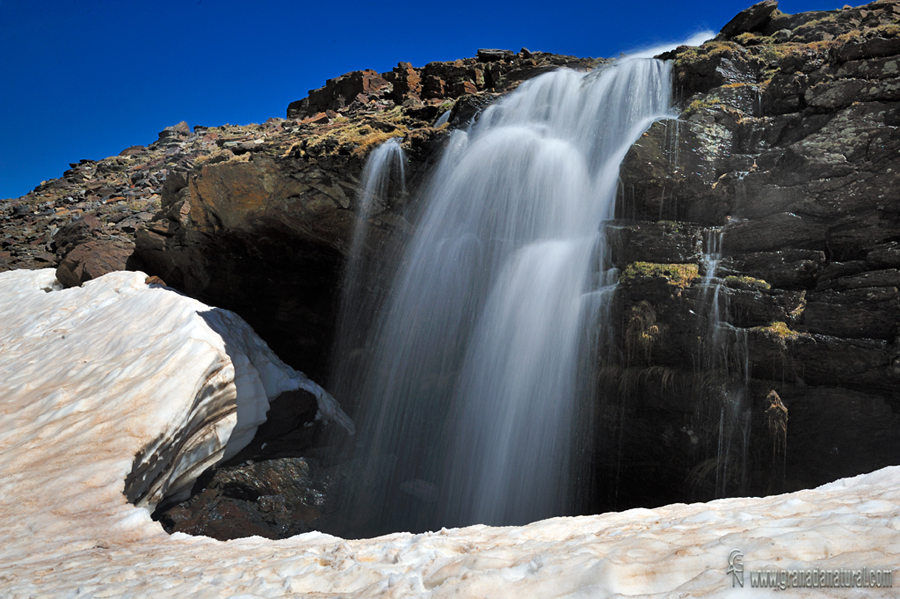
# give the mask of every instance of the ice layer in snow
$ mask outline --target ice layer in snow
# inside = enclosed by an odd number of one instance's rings
[[[750,572],[762,569],[893,569],[900,553],[900,466],[806,491],[758,499],[736,499],[576,518],[558,518],[513,528],[473,527],[415,535],[400,533],[373,539],[348,541],[315,532],[276,542],[255,537],[226,542],[180,534],[167,535],[144,508],[133,505],[125,498],[126,477],[138,466],[130,488],[142,488],[143,505],[152,506],[163,493],[177,492],[198,470],[248,440],[263,419],[267,400],[281,391],[304,385],[318,393],[322,414],[350,425],[323,391],[278,360],[239,318],[163,288],[145,285],[141,273],[114,273],[73,289],[55,290],[52,271],[17,271],[0,274],[0,540],[0,597],[428,597],[556,597],[766,595],[750,586]],[[890,596],[892,589],[792,589],[792,596]],[[735,549],[742,553],[746,587],[737,587],[726,567]]]

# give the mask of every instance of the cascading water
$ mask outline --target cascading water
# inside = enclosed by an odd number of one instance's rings
[[[747,483],[747,462],[750,431],[750,411],[747,405],[747,390],[749,383],[748,345],[745,331],[732,326],[727,322],[727,302],[722,293],[724,285],[716,277],[722,255],[723,231],[717,228],[706,231],[702,261],[705,272],[702,287],[704,291],[703,302],[706,306],[708,327],[704,339],[701,369],[706,374],[718,373],[721,377],[714,394],[713,404],[718,407],[718,428],[715,467],[715,497],[721,497],[746,493]]]
[[[378,279],[378,269],[372,257],[373,252],[365,250],[370,238],[370,220],[379,208],[384,209],[391,198],[406,194],[405,181],[405,154],[397,138],[392,138],[381,145],[371,153],[362,174],[359,185],[360,191],[356,199],[356,213],[348,256],[342,277],[342,292],[332,360],[336,367],[332,377],[331,391],[341,397],[350,397],[358,382],[355,375],[359,369],[356,358],[364,346],[370,325],[375,317],[374,310],[381,300],[373,289]]]
[[[507,526],[565,513],[569,510],[573,431],[579,404],[590,385],[581,380],[593,331],[591,325],[611,278],[602,270],[606,249],[601,223],[613,217],[619,165],[630,146],[655,119],[669,117],[670,65],[653,59],[626,59],[586,75],[563,69],[524,83],[516,92],[488,108],[468,132],[455,132],[424,195],[424,206],[369,341],[362,383],[353,391],[360,399],[358,448],[366,457],[371,480],[356,498],[356,505],[384,502],[380,520],[386,528],[423,529],[479,523]]]

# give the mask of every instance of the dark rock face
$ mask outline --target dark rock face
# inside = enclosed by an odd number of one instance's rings
[[[619,220],[609,226],[614,263],[625,272],[618,299],[615,329],[601,359],[598,419],[603,435],[595,457],[601,508],[798,489],[900,462],[900,450],[887,439],[900,433],[897,252],[900,217],[898,158],[900,151],[900,105],[895,91],[900,82],[900,2],[885,1],[839,11],[784,15],[774,2],[763,2],[740,14],[712,41],[698,48],[680,48],[664,56],[675,61],[675,79],[682,109],[680,120],[655,123],[631,150],[622,169],[623,202],[618,208]],[[679,278],[671,266],[704,268],[703,253],[721,232],[723,253],[713,280]],[[772,392],[784,403],[784,448],[772,435]],[[709,339],[716,326],[709,307],[716,296],[722,320],[717,344]],[[659,439],[658,446],[641,448],[648,438]],[[670,264],[667,270],[634,264]],[[747,440],[729,438],[728,428]]]
[[[138,254],[148,270],[178,289],[203,300],[239,312],[286,358],[310,365],[325,344],[324,335],[329,323],[318,315],[328,313],[340,266],[339,240],[345,235],[350,221],[348,196],[352,197],[352,185],[332,171],[315,168],[302,171],[268,156],[250,154],[247,161],[232,160],[202,166],[190,182],[183,174],[164,188],[161,217],[137,233]]]
[[[256,535],[274,539],[284,538],[313,530],[312,524],[326,511],[328,489],[331,483],[314,461],[304,458],[281,458],[260,463],[249,463],[239,466],[217,469],[205,489],[190,500],[169,509],[159,519],[168,532],[182,532],[225,540]]]
[[[353,464],[337,463],[325,452],[315,448],[324,429],[315,420],[317,406],[315,398],[305,391],[285,392],[271,402],[266,422],[260,426],[252,442],[227,462],[207,470],[195,483],[191,498],[176,504],[161,506],[153,515],[168,531],[207,536],[223,540],[256,535],[274,539],[284,538],[313,530],[328,530],[334,526],[331,516],[338,507],[339,499],[347,486],[363,477]]]

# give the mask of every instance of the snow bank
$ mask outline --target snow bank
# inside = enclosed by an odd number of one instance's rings
[[[767,568],[892,568],[900,551],[900,468],[895,467],[809,491],[760,499],[735,499],[589,517],[551,519],[518,528],[474,527],[419,535],[401,534],[350,542],[313,532],[279,542],[255,538],[226,542],[163,532],[146,509],[129,504],[122,492],[138,451],[138,475],[128,482],[150,507],[165,493],[177,492],[206,464],[248,440],[264,416],[267,400],[283,390],[305,385],[317,389],[322,413],[340,421],[345,418],[322,390],[279,361],[239,318],[164,289],[145,285],[140,273],[115,273],[70,290],[55,290],[52,271],[17,271],[0,274],[0,539],[0,597],[273,597],[315,594],[319,597],[543,597],[663,596],[678,593],[702,596],[733,594],[731,575],[725,574],[732,549],[743,552],[745,570]],[[833,596],[850,596],[847,589],[835,589]],[[866,589],[866,597],[890,592]],[[818,589],[798,594],[829,595]]]
[[[60,291],[52,270],[5,272],[0,279],[0,309],[3,386],[7,405],[23,407],[6,412],[0,433],[0,446],[33,447],[19,436],[27,420],[44,425],[35,435],[45,441],[49,433],[66,438],[77,436],[92,447],[99,428],[113,428],[121,450],[113,470],[124,482],[128,498],[152,509],[164,497],[185,495],[198,475],[208,466],[237,453],[251,441],[258,426],[265,420],[269,400],[288,390],[303,388],[314,392],[320,403],[320,415],[333,418],[352,431],[352,423],[323,389],[280,361],[246,323],[231,312],[215,309],[158,286],[147,286],[143,273],[121,272],[87,283],[84,287]],[[69,468],[62,459],[52,465],[62,474]]]

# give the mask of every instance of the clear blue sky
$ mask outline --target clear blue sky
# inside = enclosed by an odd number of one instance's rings
[[[69,162],[113,156],[128,146],[152,143],[163,128],[183,120],[192,125],[247,124],[285,115],[286,106],[333,76],[367,67],[386,72],[402,60],[421,66],[428,62],[473,56],[478,48],[528,49],[583,56],[608,57],[639,46],[678,40],[705,28],[716,31],[753,0],[646,1],[489,1],[455,0],[451,2],[370,0],[321,1],[141,0],[0,0],[0,198],[19,197],[44,180],[61,176]],[[837,0],[782,0],[780,8],[787,13],[843,7]]]

